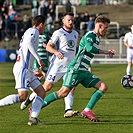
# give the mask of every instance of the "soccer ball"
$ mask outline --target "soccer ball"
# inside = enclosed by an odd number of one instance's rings
[[[121,82],[122,86],[127,89],[132,89],[133,87],[133,76],[131,75],[126,75],[122,77]]]

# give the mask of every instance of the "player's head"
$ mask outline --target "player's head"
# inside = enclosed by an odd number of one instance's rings
[[[94,31],[96,32],[98,36],[105,36],[105,35],[108,30],[108,26],[110,22],[110,19],[104,16],[101,15],[99,16],[95,19],[95,27]]]
[[[38,29],[39,31],[39,33],[43,33],[45,29],[46,22],[46,18],[42,15],[39,15],[35,17],[32,19],[32,25],[33,27]]]
[[[66,14],[65,12],[63,19],[62,18],[63,26],[67,31],[71,31],[73,29],[74,19],[74,14],[71,12],[67,12]]]

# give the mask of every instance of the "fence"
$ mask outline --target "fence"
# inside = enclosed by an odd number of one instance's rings
[[[107,55],[97,55],[99,54],[95,55],[95,56],[91,63],[98,63],[102,64],[106,63],[119,64],[126,63],[126,47],[123,43],[123,41],[124,37],[119,38],[121,39],[101,39],[101,41],[99,47],[100,49],[105,50],[112,49],[116,50],[116,53],[113,58],[109,58],[109,56]]]

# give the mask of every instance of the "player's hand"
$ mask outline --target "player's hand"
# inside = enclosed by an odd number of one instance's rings
[[[128,48],[132,49],[133,47],[130,45],[128,45]]]
[[[43,46],[45,49],[47,45],[44,43]]]
[[[112,58],[113,56],[114,54],[115,56],[116,51],[112,49],[110,50],[108,50],[109,57]]]
[[[58,58],[59,59],[63,59],[64,58],[64,54],[58,51],[55,53],[54,53]]]
[[[41,71],[43,67],[44,68],[45,65],[43,61],[41,60],[39,60],[38,63],[40,65],[40,69]]]

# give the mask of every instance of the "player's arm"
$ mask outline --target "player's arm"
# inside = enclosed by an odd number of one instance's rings
[[[111,59],[116,52],[114,49],[112,49],[110,50],[105,51],[107,50],[99,50],[99,54],[108,54]]]
[[[56,45],[50,41],[49,41],[46,47],[46,50],[51,53],[56,55],[59,59],[63,59],[64,57],[63,53],[62,53],[56,49],[55,48],[54,46]]]
[[[38,65],[39,63],[41,70],[45,65],[42,60],[41,60],[39,55],[38,54],[36,48],[35,50],[35,45],[33,40],[35,39],[32,39],[32,36],[27,43],[27,46],[29,50],[34,57],[38,62]]]
[[[128,45],[128,43],[124,41],[124,45],[129,48],[133,48],[132,47],[131,45]]]
[[[112,49],[110,50],[104,50],[98,49],[98,48],[94,46],[94,42],[95,43],[93,39],[89,38],[88,37],[86,41],[87,45],[86,46],[87,52],[90,52],[96,54],[108,54],[111,59],[113,56],[116,52],[116,51]]]

